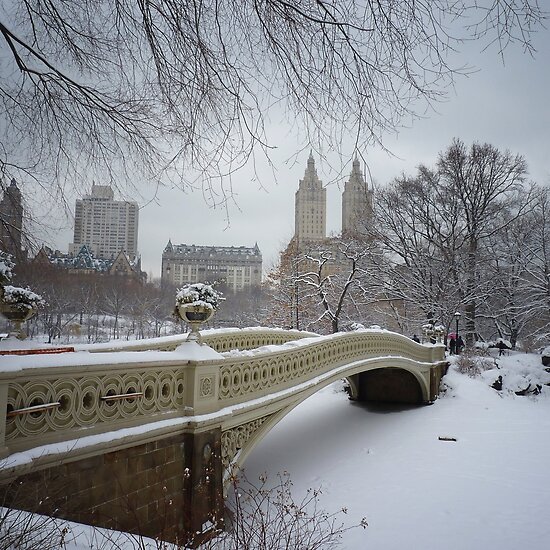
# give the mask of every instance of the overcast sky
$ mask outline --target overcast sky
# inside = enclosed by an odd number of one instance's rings
[[[446,102],[437,104],[437,113],[431,113],[399,132],[398,136],[383,136],[386,147],[392,151],[393,157],[379,148],[371,148],[367,154],[368,170],[378,185],[383,185],[402,173],[413,173],[419,164],[434,165],[439,152],[447,148],[455,136],[469,145],[474,141],[485,142],[524,156],[528,164],[531,179],[546,185],[550,183],[550,108],[548,104],[550,96],[550,31],[543,31],[535,37],[536,54],[533,58],[518,49],[507,52],[504,62],[493,50],[481,54],[472,43],[462,52],[461,61],[480,70],[467,77],[458,77]],[[175,244],[252,246],[257,242],[263,255],[265,272],[276,262],[278,253],[287,243],[294,231],[294,194],[304,173],[309,151],[303,151],[293,159],[301,140],[289,127],[275,125],[271,128],[272,144],[276,148],[271,155],[275,172],[261,166],[257,167],[262,185],[257,181],[251,166],[240,171],[233,179],[236,204],[230,203],[228,209],[209,207],[200,191],[185,193],[178,189],[160,188],[155,196],[151,189],[145,189],[138,201],[142,207],[140,211],[138,245],[144,270],[155,278],[159,276],[162,252],[169,238]],[[343,168],[338,157],[328,151],[324,160],[314,155],[319,176],[327,186],[327,229],[329,233],[340,231],[342,181],[338,182],[338,171],[350,172],[353,148],[350,143],[348,165]],[[52,244],[64,252],[72,240],[72,219],[51,238]]]

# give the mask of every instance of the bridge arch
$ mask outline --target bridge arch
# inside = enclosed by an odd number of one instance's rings
[[[425,380],[419,378],[416,372],[407,369],[400,366],[385,366],[387,367],[366,370],[354,375],[346,377],[349,387],[350,399],[365,402],[385,402],[411,404],[419,405],[427,402],[427,390]]]
[[[341,379],[347,380],[350,386],[350,400],[365,401],[422,404],[430,401],[430,387],[425,376],[418,372],[417,362],[404,358],[395,358],[390,366],[386,359],[375,358],[360,362],[355,362],[342,368],[335,374],[328,375],[307,388],[290,397],[279,409],[235,427],[231,428],[231,421],[222,427],[222,448],[232,447],[228,453],[234,457],[228,462],[227,458],[224,465],[224,491],[228,488],[232,476],[244,468],[247,459],[260,442],[266,437],[273,428],[298,406],[320,390]]]

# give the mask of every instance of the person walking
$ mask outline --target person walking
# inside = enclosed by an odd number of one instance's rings
[[[464,340],[463,342],[462,336],[459,335],[456,341],[456,345],[455,343],[456,349],[456,354],[460,354],[462,351],[464,347]]]
[[[454,337],[454,336],[450,338],[449,343],[449,351],[451,355],[454,355],[456,351],[456,341]]]

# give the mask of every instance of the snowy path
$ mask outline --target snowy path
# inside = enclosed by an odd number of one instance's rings
[[[370,526],[366,530],[358,529],[346,534],[341,548],[352,549],[387,550],[411,548],[456,550],[475,549],[516,550],[521,547],[531,550],[545,550],[550,547],[550,524],[547,519],[550,506],[550,483],[547,478],[550,461],[550,397],[543,395],[538,398],[507,396],[503,398],[481,382],[452,372],[447,378],[452,389],[432,406],[389,412],[370,410],[363,405],[349,402],[336,385],[326,388],[298,407],[264,439],[245,464],[246,475],[251,481],[262,471],[273,473],[286,470],[290,473],[298,499],[309,488],[323,487],[322,505],[327,511],[347,506],[349,520],[356,523],[365,515]],[[455,437],[457,442],[438,441],[439,436]]]

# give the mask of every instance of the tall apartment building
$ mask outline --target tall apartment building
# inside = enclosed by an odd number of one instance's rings
[[[115,201],[112,187],[94,184],[90,195],[85,196],[81,199],[76,200],[75,213],[74,242],[69,245],[69,253],[76,255],[83,245],[87,245],[97,258],[115,258],[122,250],[131,258],[135,258],[137,253],[138,219],[139,210],[136,202],[128,201]]]
[[[244,247],[200,246],[183,244],[173,245],[169,239],[162,255],[161,281],[176,285],[199,282],[211,282],[223,281],[233,292],[260,285],[262,274],[262,256],[257,244],[253,247]]]
[[[299,247],[306,243],[320,241],[326,238],[326,189],[322,187],[322,182],[318,177],[313,157],[311,152],[307,162],[307,167],[303,178],[299,183],[299,188],[295,195],[295,233],[294,238],[297,242]]]
[[[352,165],[352,170],[349,179],[345,184],[344,191],[342,195],[342,234],[364,233],[368,229],[372,216],[372,190],[370,190],[361,170],[359,161],[356,157]]]
[[[22,196],[14,178],[4,191],[2,199],[0,202],[0,250],[11,254],[16,260],[20,260],[24,258],[25,254],[22,249],[22,235],[23,213]]]

